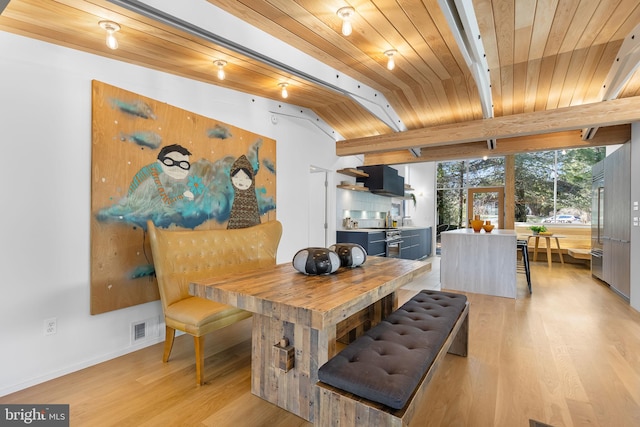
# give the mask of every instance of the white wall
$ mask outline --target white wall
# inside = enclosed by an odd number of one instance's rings
[[[427,227],[432,227],[435,234],[436,212],[435,194],[436,162],[426,162],[403,165],[405,182],[410,184],[416,197],[416,204],[414,208],[412,200],[407,201],[407,210],[406,215],[411,216],[412,223],[416,226]]]
[[[335,143],[307,121],[280,116],[275,126],[270,120],[275,103],[271,101],[6,33],[0,32],[0,136],[3,150],[0,177],[6,188],[0,212],[0,223],[4,227],[0,241],[0,336],[2,343],[0,354],[0,396],[138,349],[130,344],[130,323],[161,316],[161,306],[155,302],[94,316],[89,315],[91,124],[91,80],[95,79],[275,139],[277,143],[277,217],[285,226],[277,262],[288,262],[299,248],[307,247],[306,183],[311,164],[334,171],[342,160],[335,157]],[[52,317],[57,317],[57,334],[44,336],[43,320]],[[335,192],[329,191],[329,212],[335,212]],[[335,218],[330,218],[328,235],[335,236]],[[163,339],[162,334],[143,345],[149,345]]]

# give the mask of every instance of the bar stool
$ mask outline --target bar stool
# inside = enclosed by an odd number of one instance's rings
[[[517,240],[517,249],[522,251],[522,263],[518,265],[518,272],[524,273],[526,276],[528,287],[530,294],[532,293],[532,287],[531,282],[529,261],[528,254],[528,249],[527,240]]]

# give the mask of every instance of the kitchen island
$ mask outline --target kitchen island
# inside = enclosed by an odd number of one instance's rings
[[[490,234],[483,231],[478,233],[469,228],[450,231],[441,233],[441,285],[442,289],[456,290],[512,298],[516,298],[516,263],[517,259],[516,234],[514,230],[494,229]]]

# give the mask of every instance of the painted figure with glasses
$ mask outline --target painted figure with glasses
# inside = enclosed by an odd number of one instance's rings
[[[176,186],[171,184],[176,181],[182,181],[188,176],[191,165],[189,160],[190,152],[185,148],[177,144],[164,146],[160,151],[157,157],[157,161],[140,169],[133,179],[129,187],[128,194],[129,198],[135,192],[139,192],[140,188],[145,186],[154,188],[157,193],[164,204],[170,205],[181,199],[194,200],[194,193],[188,189],[177,194],[173,191]]]

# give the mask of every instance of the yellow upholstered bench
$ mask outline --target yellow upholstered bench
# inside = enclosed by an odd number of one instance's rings
[[[576,259],[580,259],[589,260],[591,259],[591,253],[590,249],[582,249],[568,248],[567,251],[568,255]]]
[[[276,220],[248,228],[234,229],[194,230],[165,230],[157,228],[149,220],[148,229],[155,268],[166,326],[166,334],[163,361],[167,363],[172,348],[176,329],[192,335],[194,339],[196,358],[196,379],[198,386],[204,383],[203,367],[204,363],[204,335],[251,316],[251,313],[232,307],[190,295],[188,291],[190,282],[210,277],[255,269],[266,268],[275,265],[277,250],[282,232],[282,224]]]
[[[591,230],[590,226],[579,224],[544,224],[549,232],[554,233],[551,235],[561,235],[560,243],[561,247],[560,252],[564,255],[568,255],[581,264],[590,261],[591,239]],[[531,233],[528,223],[527,225],[520,223],[516,225],[516,233],[523,238]],[[539,250],[542,249],[541,254],[544,255],[546,248],[546,239],[539,239]],[[552,238],[552,249],[556,254],[558,251],[555,247],[555,242]],[[530,252],[534,251],[534,245],[530,244],[528,248]],[[566,257],[563,261],[569,261]]]

